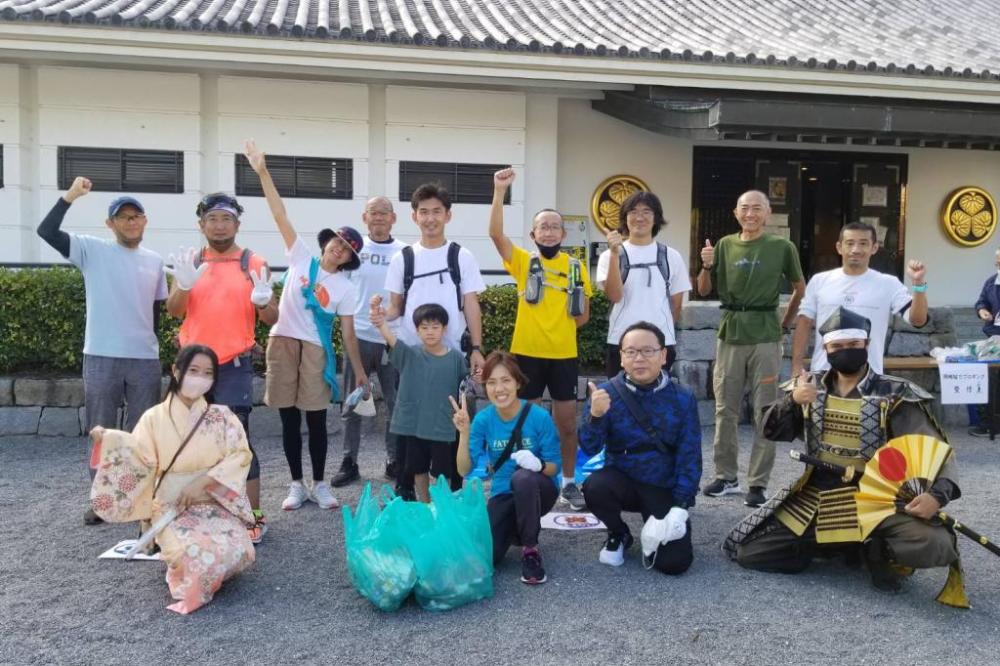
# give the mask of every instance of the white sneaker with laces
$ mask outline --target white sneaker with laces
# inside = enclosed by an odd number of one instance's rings
[[[288,496],[282,501],[282,509],[288,511],[299,509],[305,502],[309,500],[309,493],[301,481],[294,481],[290,484]]]
[[[323,481],[315,482],[312,492],[312,498],[321,509],[331,509],[339,507],[340,503],[334,496],[327,482]]]

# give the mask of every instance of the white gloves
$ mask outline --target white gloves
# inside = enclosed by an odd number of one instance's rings
[[[652,557],[660,545],[683,538],[686,533],[686,523],[688,519],[688,511],[679,507],[672,507],[664,518],[658,519],[653,516],[649,517],[643,527],[640,539],[643,552],[646,557]]]
[[[251,303],[260,308],[266,307],[270,302],[273,296],[272,277],[267,269],[262,267],[259,272],[250,271],[249,276],[253,284],[253,289],[250,296]]]
[[[510,458],[520,467],[533,472],[540,472],[543,467],[542,461],[530,451],[526,449],[522,449],[511,454]]]
[[[192,247],[185,250],[181,248],[179,256],[169,255],[169,262],[173,264],[173,268],[165,267],[166,272],[173,275],[178,288],[184,291],[190,291],[194,285],[208,267],[207,263],[203,263],[195,269],[195,261],[198,251]]]

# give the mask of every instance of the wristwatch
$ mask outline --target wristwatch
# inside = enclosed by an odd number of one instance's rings
[[[481,346],[479,345],[472,345],[471,347],[471,351],[478,352],[482,353],[481,352]]]

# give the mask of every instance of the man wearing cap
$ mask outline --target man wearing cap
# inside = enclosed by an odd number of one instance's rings
[[[46,242],[80,269],[84,277],[86,300],[86,320],[83,365],[86,428],[88,432],[96,426],[118,428],[117,413],[124,397],[126,405],[123,428],[130,431],[145,410],[159,402],[162,372],[156,328],[163,300],[168,296],[162,257],[140,245],[147,221],[143,206],[133,197],[119,197],[110,204],[105,224],[114,234],[114,240],[62,231],[60,227],[71,203],[92,190],[92,182],[86,178],[78,176],[40,224],[36,232]],[[86,525],[103,522],[89,507],[83,516]]]
[[[214,390],[215,402],[229,407],[242,423],[249,439],[249,417],[252,407],[253,368],[252,353],[255,346],[255,327],[257,318],[266,325],[273,325],[279,315],[273,294],[268,267],[263,258],[239,246],[235,242],[243,209],[234,197],[222,193],[214,193],[202,198],[196,209],[199,227],[208,244],[200,250],[188,249],[178,257],[171,256],[174,278],[167,304],[169,315],[183,319],[179,334],[179,345],[202,344],[211,348],[219,358],[219,370]],[[258,544],[267,528],[260,506],[260,468],[258,458],[252,447],[253,458],[247,480],[247,492],[258,523],[249,531],[252,540]]]
[[[856,313],[839,306],[819,329],[831,370],[800,374],[782,385],[784,396],[768,408],[763,419],[764,435],[774,441],[804,440],[808,454],[823,461],[861,471],[879,448],[891,439],[905,435],[927,435],[946,442],[946,436],[929,411],[931,395],[907,380],[873,372],[867,358],[871,321]],[[858,482],[847,482],[830,471],[809,466],[801,478],[742,521],[728,536],[723,549],[743,567],[771,572],[796,573],[806,569],[815,555],[857,551],[861,534],[854,497]],[[957,468],[953,455],[948,458],[931,488],[905,505],[902,512],[886,518],[860,547],[876,588],[892,591],[900,590],[901,578],[893,564],[915,568],[947,566],[958,562],[954,536],[943,527],[926,522],[948,503],[962,495],[957,484]]]

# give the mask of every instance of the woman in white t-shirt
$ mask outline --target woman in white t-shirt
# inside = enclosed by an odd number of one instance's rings
[[[249,140],[245,152],[248,161],[259,177],[267,202],[285,244],[288,263],[279,309],[278,321],[271,329],[268,343],[265,403],[278,410],[281,419],[283,446],[292,477],[289,493],[281,505],[284,510],[295,510],[310,498],[325,510],[339,506],[324,478],[327,449],[326,417],[328,403],[340,396],[336,378],[336,360],[332,340],[335,320],[339,316],[344,347],[359,386],[367,388],[368,378],[363,372],[353,320],[358,298],[357,290],[344,272],[358,269],[363,240],[359,232],[351,227],[321,230],[317,238],[322,254],[317,258],[295,231],[267,168],[264,154]],[[303,483],[301,427],[302,412],[305,412],[313,477],[311,492]]]
[[[690,275],[679,252],[655,241],[655,236],[666,223],[660,199],[651,192],[637,191],[624,201],[620,209],[618,229],[607,234],[608,248],[599,257],[596,280],[613,304],[609,319],[609,330],[607,340],[606,375],[612,377],[622,370],[618,345],[621,337],[628,327],[639,321],[648,321],[664,332],[668,352],[665,369],[669,370],[674,360],[676,340],[674,324],[680,313],[685,293],[691,290]],[[627,274],[623,277],[621,269],[623,264],[628,266]]]

